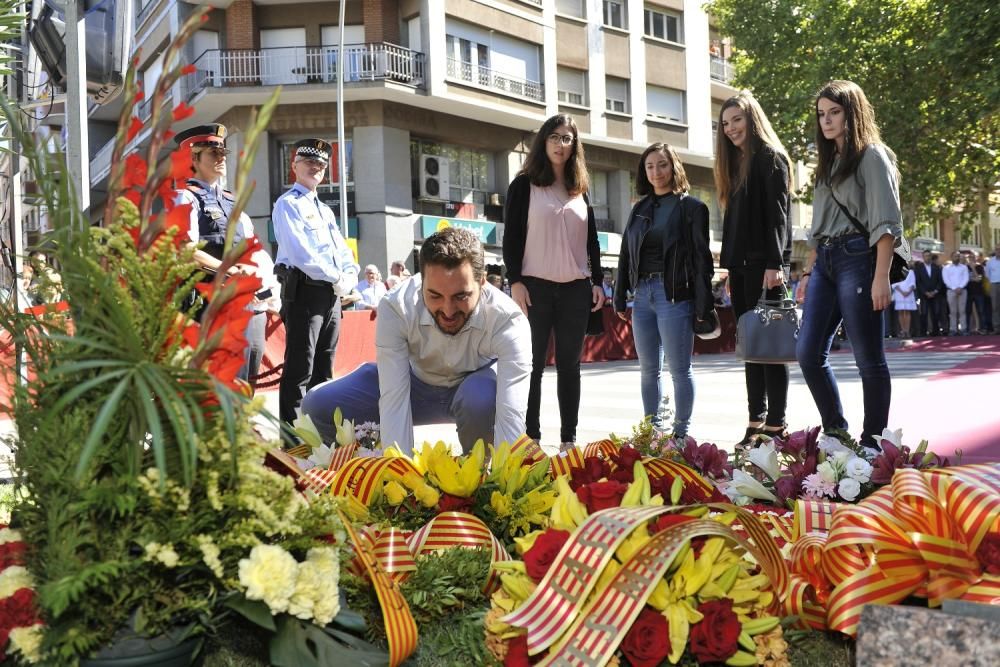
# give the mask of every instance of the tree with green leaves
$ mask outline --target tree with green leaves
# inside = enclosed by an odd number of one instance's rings
[[[829,79],[850,79],[861,85],[876,109],[884,141],[897,153],[902,177],[902,196],[907,228],[911,230],[958,210],[974,213],[988,226],[987,197],[997,189],[1000,170],[1000,68],[996,59],[1000,44],[1000,10],[973,0],[951,0],[945,4],[926,0],[772,0],[762,3],[733,0],[714,0],[707,5],[722,33],[731,37],[735,46],[736,85],[751,89],[760,100],[794,159],[809,160],[815,133],[814,93]]]

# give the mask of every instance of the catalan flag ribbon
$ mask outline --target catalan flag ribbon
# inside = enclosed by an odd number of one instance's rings
[[[792,613],[798,613],[808,625],[833,629],[854,637],[864,604],[894,604],[911,595],[925,597],[933,607],[945,599],[959,598],[1000,605],[1000,577],[985,574],[975,554],[987,533],[1000,531],[1000,463],[919,471],[914,469],[897,469],[891,483],[856,505],[839,505],[829,516],[829,533],[805,532],[811,510],[807,505],[796,510],[799,535],[791,554],[791,595],[785,601]]]

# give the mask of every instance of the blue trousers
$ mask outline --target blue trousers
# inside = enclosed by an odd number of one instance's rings
[[[410,371],[410,397],[413,425],[456,423],[459,442],[466,453],[480,437],[487,443],[493,442],[494,436],[496,397],[496,366],[492,364],[470,374],[454,387],[433,386],[424,382]],[[368,362],[344,377],[323,383],[308,391],[302,402],[302,414],[310,416],[325,442],[332,442],[336,434],[333,418],[335,408],[340,407],[343,417],[357,424],[366,421],[380,422],[379,405],[379,381],[376,363]]]
[[[887,425],[891,398],[891,382],[883,346],[883,314],[873,309],[871,290],[873,279],[872,257],[867,238],[858,234],[838,238],[817,247],[817,257],[807,289],[803,319],[797,343],[797,357],[805,380],[811,392],[821,417],[824,429],[848,429],[836,381],[828,359],[832,341],[839,326],[843,322],[862,382],[864,410],[864,422],[860,442],[872,447]]]
[[[671,302],[666,297],[662,278],[641,278],[636,286],[632,318],[632,330],[640,368],[640,392],[645,416],[658,428],[664,427],[659,411],[663,390],[661,377],[665,359],[672,382],[676,409],[672,428],[675,436],[682,437],[687,435],[693,410],[695,391],[692,362],[694,340],[693,325],[693,304],[690,300]]]

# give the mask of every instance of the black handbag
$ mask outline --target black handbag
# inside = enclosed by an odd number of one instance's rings
[[[761,299],[755,307],[741,315],[737,323],[736,349],[735,353],[737,358],[745,362],[767,364],[784,364],[796,362],[796,347],[800,324],[799,314],[792,299],[772,301]]]
[[[909,273],[908,257],[911,253],[905,237],[901,237],[901,243],[893,252],[889,274],[889,279],[891,284],[902,282]],[[867,237],[869,233],[864,225],[855,217],[849,211],[837,198],[831,186],[831,195],[840,209],[848,218],[859,233]],[[873,246],[872,251],[873,268],[876,260],[876,251]]]
[[[589,313],[586,335],[589,336],[598,336],[605,333],[603,307]]]

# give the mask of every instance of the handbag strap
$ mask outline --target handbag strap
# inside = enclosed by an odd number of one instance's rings
[[[758,306],[771,308],[792,309],[796,308],[797,306],[796,302],[792,299],[785,298],[785,299],[770,300],[762,297],[758,302]]]
[[[859,233],[865,236],[869,235],[868,231],[858,219],[850,213],[848,209],[840,202],[836,196],[832,183],[831,183],[830,188],[831,196],[840,209],[848,218]]]

